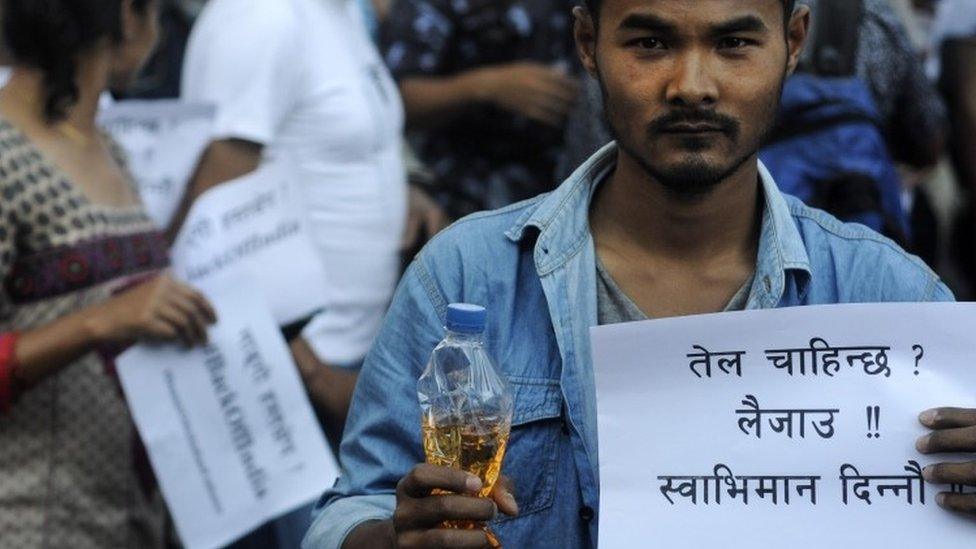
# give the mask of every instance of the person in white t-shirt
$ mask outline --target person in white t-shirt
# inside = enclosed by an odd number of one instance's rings
[[[214,103],[218,108],[213,140],[203,156],[171,234],[176,232],[192,200],[214,185],[247,174],[263,163],[282,158],[296,165],[312,237],[327,271],[333,300],[291,340],[292,348],[313,401],[334,441],[343,424],[355,378],[355,370],[367,352],[392,295],[400,270],[400,251],[408,210],[408,196],[418,212],[426,214],[430,231],[443,224],[431,202],[408,188],[401,151],[404,112],[398,92],[365,28],[359,8],[352,0],[209,0],[191,34],[184,63],[182,96],[186,101]]]
[[[169,235],[174,237],[193,200],[212,186],[245,175],[267,162],[284,161],[295,165],[311,236],[326,269],[331,299],[324,310],[305,323],[284,328],[311,399],[333,444],[338,445],[356,378],[356,372],[377,331],[400,273],[400,251],[408,214],[422,220],[431,234],[445,224],[439,209],[418,190],[408,188],[401,148],[404,114],[399,93],[368,34],[361,10],[354,0],[208,0],[191,33],[183,66],[182,97],[187,101],[213,103],[217,108],[213,139],[204,153]],[[300,510],[274,524],[278,546],[297,546],[308,522],[308,512]],[[262,546],[272,542],[258,538],[243,541],[241,547]]]

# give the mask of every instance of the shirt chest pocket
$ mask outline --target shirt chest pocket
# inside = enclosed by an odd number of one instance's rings
[[[563,399],[558,380],[535,379],[510,377],[509,381],[514,394],[514,412],[512,429],[507,452],[503,462],[502,473],[510,478],[514,484],[521,517],[545,509],[552,505],[555,492],[556,472],[559,445],[563,423],[562,417]],[[499,523],[511,519],[500,518]]]

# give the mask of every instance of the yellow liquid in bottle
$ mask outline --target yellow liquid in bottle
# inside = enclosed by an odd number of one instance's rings
[[[509,434],[509,430],[499,425],[482,425],[483,432],[471,426],[436,426],[429,420],[422,426],[426,458],[428,463],[462,470],[475,475],[482,481],[483,487],[478,496],[487,498],[499,476]]]
[[[482,489],[477,496],[482,497],[489,496],[499,476],[510,432],[509,427],[498,424],[482,424],[479,429],[469,425],[455,425],[439,426],[434,424],[432,418],[425,418],[422,427],[424,447],[427,463],[459,469],[475,475],[482,481]],[[485,530],[493,546],[500,547],[494,536],[483,524],[467,521],[458,521],[444,524],[447,528],[468,529],[481,528]],[[439,491],[436,493],[445,494],[449,492]]]

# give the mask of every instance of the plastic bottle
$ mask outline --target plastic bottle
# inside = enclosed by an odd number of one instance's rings
[[[418,382],[418,395],[422,411],[421,426],[427,463],[459,469],[479,476],[483,485],[479,497],[488,497],[499,476],[511,428],[513,409],[513,398],[509,385],[488,354],[485,343],[486,311],[484,307],[468,304],[452,304],[448,306],[446,336],[433,351],[426,368]],[[451,523],[446,527],[461,528],[485,528],[483,524]]]

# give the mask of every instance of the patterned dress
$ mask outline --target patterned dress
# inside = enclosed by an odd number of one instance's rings
[[[165,513],[112,368],[101,352],[92,352],[21,394],[7,415],[0,415],[0,549],[65,548],[162,548]],[[121,288],[167,265],[165,244],[141,207],[113,208],[92,203],[9,122],[0,121],[0,333],[34,329],[90,305],[104,301]],[[116,161],[123,162],[120,150],[115,148]]]

